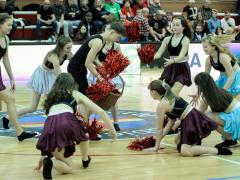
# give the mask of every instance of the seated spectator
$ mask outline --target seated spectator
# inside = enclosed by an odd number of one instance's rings
[[[167,36],[172,35],[173,31],[172,33],[172,28],[173,14],[172,12],[166,12],[166,18],[167,22],[166,33]]]
[[[135,17],[137,13],[135,12],[138,10],[143,8],[147,8],[148,7],[148,3],[147,5],[146,1],[142,0],[136,0],[136,1],[133,6],[132,9]]]
[[[194,6],[195,0],[189,0],[189,1],[188,5],[183,8],[183,12],[186,12],[187,14],[187,19],[191,21],[196,19],[197,13],[197,9],[198,11],[197,7]]]
[[[204,36],[208,34],[209,33],[207,21],[204,20],[200,11],[199,13],[198,11],[196,20],[193,21],[192,25],[192,29],[196,29],[197,24],[198,25],[201,25],[203,29],[203,32]]]
[[[82,23],[81,22],[79,29],[74,38],[74,41],[78,42],[79,43],[80,43],[87,39],[88,38],[88,34],[86,25]]]
[[[143,8],[142,10],[138,10],[136,15],[133,20],[134,21],[139,23],[140,33],[140,41],[149,41],[150,25],[149,27],[148,18],[149,12],[148,8]]]
[[[97,32],[101,32],[102,30],[102,28],[105,23],[105,19],[102,17],[107,14],[107,11],[105,9],[103,3],[102,5],[102,0],[95,0],[94,4],[93,13],[93,17],[94,21],[97,31]]]
[[[239,22],[240,20],[240,0],[237,0],[236,11],[238,14],[239,19],[238,17]]]
[[[78,10],[77,1],[75,0],[68,0],[68,5],[66,6],[65,13],[65,21],[67,21],[66,25],[67,25],[69,26],[63,28],[68,28],[68,31],[71,38],[73,38],[74,35],[73,30],[73,26],[75,26],[79,27],[79,26],[81,22],[80,17],[81,19],[80,15],[81,15],[79,8]]]
[[[202,41],[203,36],[204,38],[203,28],[201,24],[199,24],[199,26],[198,24],[194,30],[193,36],[192,37],[192,41],[199,41],[197,42]]]
[[[91,12],[89,12],[85,14],[82,22],[86,27],[87,28],[88,36],[89,36],[93,35],[97,33],[95,24],[93,22],[93,16]]]
[[[79,7],[82,17],[88,12],[92,12],[92,10],[89,4],[89,0],[81,0],[80,3],[80,9]]]
[[[64,27],[63,30],[64,36],[69,37],[68,24],[68,22],[64,20],[64,1],[62,0],[56,0],[55,4],[53,6],[53,12],[55,16],[56,19],[55,20],[57,24],[57,31],[56,29],[57,36],[59,36],[60,30],[63,26]]]
[[[224,18],[221,19],[221,28],[223,29],[223,33],[226,34],[228,30],[229,31],[232,30],[235,26],[235,20],[232,18],[231,17],[230,12],[226,11],[225,14]]]
[[[52,36],[51,37],[53,41],[56,41],[57,37],[56,38],[57,32],[56,34],[57,26],[57,22],[55,20],[55,15],[54,15],[52,7],[50,5],[50,1],[48,0],[44,0],[43,3],[42,7],[41,5],[37,13],[37,19],[36,26],[37,36],[40,41],[42,38],[41,27],[42,25],[49,26],[53,26],[52,32]]]
[[[205,0],[205,4],[201,7],[198,9],[198,13],[199,12],[202,14],[203,20],[209,20],[212,16],[212,8],[210,7],[211,1],[209,0]]]
[[[164,18],[165,13],[163,12],[165,11],[159,10],[161,11],[157,11],[153,18],[150,19],[149,22],[150,27],[153,28],[153,38],[154,38],[153,40],[159,41],[163,40],[166,35],[166,32],[167,22]]]
[[[157,11],[162,10],[162,8],[160,4],[160,0],[153,0],[152,4],[149,6],[149,17],[153,17],[154,15],[154,13],[155,15]]]
[[[220,21],[221,20],[217,19],[217,15],[218,11],[216,9],[212,9],[212,16],[208,21],[208,25],[209,33],[215,34],[218,28],[221,27],[220,22]]]
[[[121,9],[119,4],[114,1],[116,0],[106,0],[105,4],[104,5],[106,11],[110,13],[114,14],[116,21],[119,21],[122,16]]]
[[[112,13],[107,12],[107,14],[102,16],[103,20],[104,19],[103,23],[104,21],[104,25],[110,23],[114,22],[115,20],[116,22],[115,15]]]
[[[134,16],[133,10],[132,9],[130,5],[130,0],[125,0],[124,6],[123,6],[121,10],[122,14],[123,17],[128,20],[132,20]]]

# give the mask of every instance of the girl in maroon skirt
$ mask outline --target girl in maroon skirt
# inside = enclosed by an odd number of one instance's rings
[[[180,134],[176,140],[177,146],[178,151],[184,156],[193,156],[205,154],[210,154],[215,155],[219,154],[224,155],[231,155],[232,153],[231,151],[225,148],[219,147],[215,148],[211,147],[206,147],[200,146],[202,138],[206,138],[212,131],[217,129],[217,124],[202,113],[194,108],[183,99],[180,97],[175,95],[171,90],[170,86],[161,80],[155,80],[150,83],[148,87],[151,95],[153,99],[160,101],[157,108],[157,126],[156,143],[154,148],[145,149],[146,151],[155,152],[159,151],[160,143],[163,138],[168,132],[174,124],[174,120],[169,120],[167,125],[163,129],[164,115],[166,115],[172,119],[179,119],[181,122],[180,126],[181,130]]]
[[[48,94],[44,103],[44,109],[48,117],[45,122],[41,135],[38,141],[36,146],[41,152],[43,156],[48,156],[41,159],[37,168],[40,169],[43,163],[43,179],[52,179],[51,171],[53,167],[55,169],[59,172],[64,174],[68,173],[72,173],[73,169],[73,165],[70,156],[74,155],[75,149],[75,145],[79,144],[81,152],[82,158],[82,163],[84,168],[88,167],[91,159],[88,155],[88,135],[84,126],[82,120],[77,119],[75,114],[77,105],[80,104],[88,108],[93,112],[100,115],[102,120],[106,123],[107,127],[110,131],[110,134],[113,141],[116,137],[116,132],[110,120],[105,111],[95,104],[84,95],[77,91],[73,77],[68,73],[61,73],[57,78],[49,94]],[[50,158],[54,157],[54,159]]]
[[[178,17],[173,19],[173,35],[165,38],[164,39],[161,45],[161,46],[157,52],[154,57],[154,59],[157,59],[161,57],[165,51],[167,49],[170,55],[170,59],[164,59],[166,60],[164,64],[164,70],[160,78],[161,80],[165,80],[165,82],[169,84],[172,88],[172,92],[178,95],[182,89],[184,85],[190,86],[192,84],[191,80],[191,76],[190,69],[188,62],[188,52],[190,41],[191,35],[191,31],[185,19],[180,17]]]

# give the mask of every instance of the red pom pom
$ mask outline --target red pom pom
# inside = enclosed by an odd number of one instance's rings
[[[105,79],[111,79],[115,77],[121,73],[130,63],[130,62],[127,57],[123,56],[122,54],[115,50],[110,50],[107,55],[107,56],[104,63],[103,61],[103,66],[101,66],[97,67],[97,70],[101,76]]]
[[[131,142],[130,143],[127,148],[130,150],[139,151],[143,151],[141,150],[148,148],[153,147],[155,146],[155,142],[156,140],[152,137],[154,136],[150,136],[150,137],[141,138],[137,138]]]
[[[140,59],[142,63],[147,64],[151,64],[149,63],[153,62],[154,58],[154,54],[155,54],[157,47],[156,49],[156,45],[150,44],[146,44],[148,45],[145,45],[137,49],[138,54]]]
[[[100,81],[95,84],[90,85],[86,91],[86,95],[93,101],[95,102],[103,98],[108,95],[108,94],[114,90],[115,90],[115,86],[110,83],[110,82],[103,80],[104,81]]]
[[[89,138],[90,140],[94,140],[96,139],[98,134],[102,133],[103,129],[103,127],[101,124],[100,125],[96,119],[95,117],[91,124],[88,122],[84,122],[84,125],[87,130],[88,134],[89,134]]]
[[[127,37],[129,42],[135,42],[140,39],[140,32],[139,23],[137,22],[131,21],[133,22],[129,21],[125,21],[124,23],[126,31],[126,37]]]

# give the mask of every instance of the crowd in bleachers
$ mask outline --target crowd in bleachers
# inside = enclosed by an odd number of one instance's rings
[[[51,35],[48,37],[49,41],[55,41],[62,32],[65,36],[70,37],[75,41],[81,42],[91,35],[101,32],[104,25],[110,22],[117,21],[133,21],[138,22],[140,29],[140,37],[139,41],[161,41],[165,36],[172,35],[171,26],[172,20],[176,13],[172,12],[165,12],[160,3],[160,0],[105,0],[103,3],[103,0],[56,0],[52,1],[48,0],[42,0],[42,5],[33,4],[23,7],[23,9],[32,10],[37,10],[36,26],[34,30],[37,39],[42,40],[42,27],[47,26],[51,27]],[[211,2],[208,0],[202,1],[202,5],[200,7],[196,7],[195,0],[189,0],[189,2],[183,9],[181,14],[176,14],[182,16],[187,19],[192,31],[192,41],[200,41],[206,35],[210,33],[219,34],[226,34],[231,33],[239,27],[239,17],[230,17],[233,12],[225,11],[223,16],[218,16],[218,10],[211,6]],[[28,20],[24,19],[18,19],[14,17],[14,12],[19,10],[14,4],[15,1],[0,0],[0,13],[5,12],[13,16],[14,20],[12,32],[16,31],[17,26],[23,26],[27,24]],[[240,13],[239,7],[240,1],[238,0],[235,12]],[[127,38],[122,38],[121,41],[128,42]],[[239,35],[235,39],[240,40]]]

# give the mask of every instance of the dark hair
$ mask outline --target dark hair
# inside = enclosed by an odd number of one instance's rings
[[[124,23],[118,22],[112,22],[110,25],[109,29],[114,30],[118,33],[124,36],[126,34],[125,27],[123,24]]]
[[[7,13],[0,13],[0,25],[4,24],[7,20],[12,19],[10,15]]]
[[[218,88],[213,79],[209,74],[205,72],[200,72],[202,73],[197,74],[195,78],[194,79],[195,84],[198,86],[198,95],[201,95],[204,101],[209,105],[212,110],[212,111],[219,112],[225,111],[225,109],[229,106],[233,99],[232,95],[228,93],[228,92],[221,88]]]
[[[43,109],[44,109],[46,114],[48,114],[50,109],[52,105],[56,104],[64,100],[66,100],[72,97],[72,91],[76,89],[76,85],[74,80],[71,74],[67,73],[61,73],[57,78],[46,98],[43,104]]]
[[[173,19],[179,19],[180,20],[183,27],[184,27],[183,34],[189,38],[190,40],[192,35],[192,34],[191,30],[187,21],[184,17],[178,16],[180,17],[176,17]]]
[[[178,97],[171,91],[171,87],[163,81],[161,80],[154,80],[148,85],[148,89],[150,90],[154,90],[160,95],[164,95],[164,97],[166,97],[170,102],[170,104],[175,101],[175,99]]]

